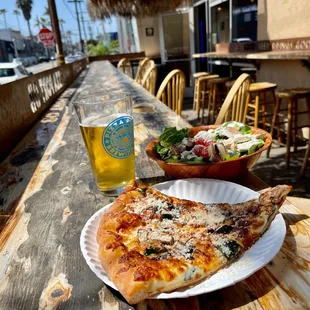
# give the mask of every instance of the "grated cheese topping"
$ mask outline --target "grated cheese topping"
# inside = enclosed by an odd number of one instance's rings
[[[196,207],[189,210],[178,205],[171,205],[168,201],[159,199],[156,197],[146,197],[131,204],[127,205],[127,211],[141,215],[148,220],[144,227],[137,230],[135,234],[139,241],[143,243],[151,241],[157,241],[163,244],[169,254],[178,259],[190,260],[193,253],[195,240],[202,240],[203,236],[207,233],[207,229],[216,228],[221,223],[225,221],[225,216],[220,209],[210,205],[201,204]]]

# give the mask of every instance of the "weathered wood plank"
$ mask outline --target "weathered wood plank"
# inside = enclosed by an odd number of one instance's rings
[[[90,216],[113,199],[104,196],[93,188],[91,170],[78,125],[78,120],[71,106],[68,106],[53,137],[43,137],[51,142],[38,158],[34,168],[30,157],[18,167],[19,171],[28,171],[27,180],[21,191],[18,182],[5,189],[7,203],[16,199],[19,207],[19,220],[11,236],[5,243],[0,253],[0,309],[51,309],[55,308],[62,309],[179,309],[254,309],[307,308],[307,294],[309,286],[309,221],[295,206],[287,205],[280,209],[288,223],[288,234],[283,248],[270,265],[238,284],[212,293],[187,299],[157,300],[148,300],[133,307],[127,304],[119,293],[105,286],[90,270],[82,256],[79,244],[80,232]],[[122,74],[110,64],[106,62],[92,63],[88,73],[78,91],[87,94],[103,90],[130,91],[137,109],[134,114],[135,132],[136,176],[150,185],[167,179],[163,171],[146,157],[144,150],[148,142],[156,136],[166,126],[184,127],[189,125],[149,94],[139,85]],[[256,190],[266,188],[265,184],[250,173],[237,181]],[[4,167],[14,167],[14,162],[7,162]]]

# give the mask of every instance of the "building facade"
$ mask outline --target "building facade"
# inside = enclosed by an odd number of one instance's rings
[[[127,34],[123,40],[123,52],[144,51],[147,57],[160,59],[162,64],[175,63],[186,72],[188,79],[193,72],[206,71],[218,73],[222,76],[231,76],[235,77],[242,73],[241,68],[252,68],[256,73],[256,80],[273,82],[278,84],[279,88],[294,87],[310,87],[309,70],[305,64],[298,60],[261,60],[257,62],[244,59],[232,62],[222,58],[217,59],[203,58],[194,61],[191,55],[195,53],[220,52],[222,47],[234,43],[238,43],[264,41],[303,38],[309,38],[308,50],[310,51],[310,0],[304,0],[194,0],[191,5],[186,4],[173,12],[169,12],[157,16],[137,18],[128,23],[121,21],[122,32]],[[293,75],[294,79],[288,77]]]
[[[12,29],[0,29],[0,62],[12,62],[14,58],[32,56],[38,56],[46,54],[46,50],[41,42],[37,42],[37,38],[23,37],[20,32]]]

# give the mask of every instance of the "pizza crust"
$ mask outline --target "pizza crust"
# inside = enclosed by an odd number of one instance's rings
[[[139,187],[134,182],[118,197],[106,213],[102,216],[97,234],[97,241],[99,245],[99,259],[107,275],[130,304],[134,304],[159,293],[172,291],[195,283],[214,274],[220,269],[228,265],[237,255],[230,257],[231,248],[229,248],[222,234],[207,234],[203,225],[201,229],[202,205],[206,210],[206,223],[216,223],[210,231],[219,223],[222,225],[231,223],[231,219],[221,219],[216,222],[216,217],[213,213],[218,211],[231,213],[231,206],[227,204],[219,204],[211,208],[202,204],[167,196],[153,189],[148,189],[143,186]],[[180,249],[182,256],[171,256],[172,250],[168,259],[162,259],[160,245],[173,250],[170,239],[160,235],[160,230],[154,230],[145,237],[140,236],[139,229],[149,229],[146,222],[147,201],[164,201],[165,203],[157,205],[158,209],[166,208],[170,204],[185,206],[182,213],[187,212],[194,217],[192,224],[197,227],[188,230],[189,240],[194,239],[195,250],[192,259],[187,259]],[[254,243],[269,226],[277,211],[272,206],[289,192],[288,188],[281,190],[281,195],[277,193],[278,199],[274,195],[263,194],[262,201],[256,200],[249,201],[243,204],[235,205],[234,212],[242,214],[246,208],[255,219],[256,229],[249,232],[248,227],[243,227],[244,217],[237,218],[234,223],[235,227],[239,225],[242,229],[227,235],[238,245],[243,244],[238,251],[238,256]],[[149,255],[143,250],[148,242],[159,252]],[[183,223],[171,218],[169,214],[164,214],[178,227],[187,226]],[[178,243],[177,239],[182,232],[177,229],[172,236],[174,245]],[[257,209],[264,220],[260,223],[256,214]],[[156,228],[164,219],[157,221],[152,219]],[[131,205],[133,204],[139,212],[132,212]],[[172,210],[171,213],[179,214],[179,210]],[[198,230],[202,230],[202,235],[197,235]],[[151,200],[146,200],[145,196],[151,197]],[[197,213],[197,219],[192,215]],[[159,215],[150,213],[155,217]],[[195,208],[199,209],[198,214]]]

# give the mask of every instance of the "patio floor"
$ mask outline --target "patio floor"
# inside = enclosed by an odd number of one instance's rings
[[[275,186],[279,184],[289,184],[293,186],[293,190],[291,191],[290,196],[306,198],[310,199],[310,165],[308,168],[305,177],[299,178],[300,169],[304,158],[305,148],[299,148],[298,152],[292,153],[290,165],[290,169],[286,169],[285,164],[285,154],[286,152],[285,147],[280,147],[272,147],[270,154],[270,158],[266,158],[266,152],[264,152],[258,162],[251,170],[253,172],[264,181],[271,186]],[[184,103],[182,117],[186,119],[191,125],[196,126],[200,125],[202,123],[197,118],[197,113],[192,110],[192,98],[185,98]],[[307,204],[310,210],[310,201],[304,200],[303,203]]]

